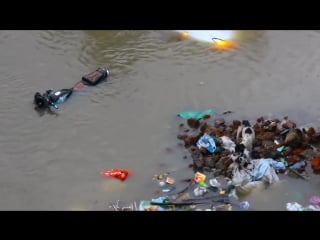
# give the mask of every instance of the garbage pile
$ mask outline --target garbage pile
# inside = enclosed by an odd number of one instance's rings
[[[140,203],[135,202],[126,204],[124,203],[120,204],[120,200],[115,204],[110,204],[109,206],[112,210],[119,211],[221,211],[242,210],[247,210],[250,208],[250,204],[246,201],[240,202],[236,200],[232,199],[230,192],[232,189],[230,182],[222,181],[226,179],[216,178],[207,179],[205,175],[199,172],[196,172],[193,179],[189,179],[177,180],[172,177],[170,173],[157,174],[153,178],[159,187],[159,191],[155,193],[157,196],[149,201],[147,200],[141,200]]]
[[[189,152],[193,162],[190,166],[195,174],[191,178],[178,181],[168,173],[158,174],[154,176],[160,188],[158,196],[150,201],[141,201],[139,206],[135,205],[135,210],[146,211],[185,210],[198,211],[220,211],[243,210],[253,210],[248,202],[239,200],[243,196],[247,195],[254,189],[265,189],[280,181],[278,174],[284,174],[301,179],[308,180],[307,167],[311,167],[314,174],[320,174],[320,152],[318,148],[320,141],[320,133],[311,126],[298,127],[296,123],[288,117],[267,119],[261,116],[254,122],[244,119],[237,119],[227,122],[223,116],[233,112],[227,111],[217,116],[213,114],[213,110],[209,109],[202,112],[181,112],[176,115],[185,121],[180,123],[177,138],[182,141],[185,148]],[[287,203],[287,210],[299,211],[306,210],[315,211],[319,210],[319,206],[303,207],[297,203]]]
[[[320,173],[320,153],[317,147],[320,142],[320,133],[315,131],[314,127],[297,127],[296,123],[286,116],[281,121],[277,118],[271,119],[257,118],[256,122],[251,123],[247,120],[232,120],[228,124],[222,116],[213,118],[208,113],[199,118],[185,118],[186,122],[180,124],[178,138],[183,141],[185,147],[190,153],[193,160],[193,167],[195,171],[206,172],[213,172],[214,176],[224,176],[231,179],[238,192],[249,190],[257,186],[261,185],[265,187],[275,182],[279,181],[278,174],[283,173],[291,174],[304,179],[308,178],[304,175],[307,164],[310,164],[314,174]],[[180,112],[177,116],[182,116]]]

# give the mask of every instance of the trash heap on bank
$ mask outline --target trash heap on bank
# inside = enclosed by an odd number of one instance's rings
[[[194,175],[179,181],[174,178],[173,173],[164,173],[155,175],[154,179],[160,188],[156,197],[150,201],[141,201],[133,204],[129,207],[120,207],[119,203],[111,205],[114,210],[166,211],[184,211],[188,210],[211,211],[252,210],[249,203],[239,199],[249,194],[254,189],[262,189],[270,187],[280,181],[278,175],[282,174],[308,181],[308,174],[306,169],[310,168],[313,174],[320,174],[320,152],[318,148],[320,144],[320,133],[312,126],[297,126],[294,120],[286,116],[280,118],[266,119],[262,116],[257,118],[255,122],[251,122],[246,119],[234,119],[228,122],[223,117],[233,112],[228,111],[219,115],[213,114],[213,110],[209,109],[202,112],[181,112],[177,114],[182,120],[179,126],[177,138],[187,150],[191,157],[193,162],[189,167],[193,169]],[[287,203],[286,208],[291,211],[319,211],[320,197],[312,196],[311,206],[303,207],[295,202]],[[319,201],[314,201],[316,197]]]

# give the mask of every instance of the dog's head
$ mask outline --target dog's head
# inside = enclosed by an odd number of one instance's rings
[[[246,127],[250,127],[251,125],[249,121],[247,120],[243,120],[242,123],[243,126]]]
[[[250,161],[248,160],[244,154],[242,154],[234,153],[230,155],[230,157],[234,163],[238,166],[245,167],[249,164]]]
[[[253,129],[250,127],[245,127],[244,132],[246,134],[253,134]]]
[[[34,102],[37,108],[42,109],[47,107],[47,103],[45,98],[38,92],[36,92],[34,96]]]

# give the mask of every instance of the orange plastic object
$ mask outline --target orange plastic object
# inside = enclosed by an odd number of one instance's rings
[[[99,173],[103,176],[106,177],[113,177],[118,179],[122,181],[124,181],[127,177],[129,175],[129,171],[124,169],[111,169],[109,170],[103,170]]]

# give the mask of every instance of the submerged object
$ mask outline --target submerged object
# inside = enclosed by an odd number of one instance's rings
[[[90,73],[83,76],[81,81],[77,83],[71,88],[62,89],[58,90],[48,89],[45,93],[41,94],[38,92],[35,93],[34,98],[34,103],[36,106],[36,110],[46,109],[52,107],[53,107],[58,110],[58,106],[66,101],[70,97],[73,92],[79,90],[85,86],[87,85],[92,86],[94,86],[98,84],[104,80],[109,76],[109,70],[106,68],[98,68],[98,69]]]

